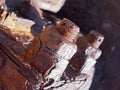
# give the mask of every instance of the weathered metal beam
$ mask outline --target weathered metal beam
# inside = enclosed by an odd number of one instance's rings
[[[26,49],[23,47],[21,43],[17,42],[13,36],[8,32],[4,29],[2,28],[0,28],[0,50],[4,52],[3,53],[8,57],[6,58],[10,58],[7,60],[9,60],[16,65],[19,69],[19,73],[24,76],[24,79],[25,77],[27,81],[32,84],[30,85],[35,87],[42,82],[42,80],[40,74],[35,71],[31,69],[31,65],[27,62],[26,61],[24,57],[25,57],[25,53]],[[41,81],[38,80],[41,79]],[[40,75],[40,78],[37,77],[39,77]]]

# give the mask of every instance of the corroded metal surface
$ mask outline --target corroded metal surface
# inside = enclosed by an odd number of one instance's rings
[[[63,21],[68,24],[62,24],[58,24],[57,28],[56,27],[49,26],[45,28],[41,34],[35,38],[30,46],[27,50],[23,47],[22,43],[18,42],[14,36],[10,33],[8,33],[9,29],[8,31],[3,31],[7,29],[1,27],[0,34],[1,34],[0,43],[0,48],[5,55],[7,55],[7,60],[9,61],[4,60],[7,62],[11,62],[12,64],[11,68],[15,65],[16,69],[17,67],[18,72],[14,71],[14,70],[10,73],[15,73],[16,77],[15,75],[15,80],[20,80],[24,82],[20,82],[18,83],[22,83],[21,87],[18,88],[25,88],[21,90],[23,90],[27,88],[27,90],[33,90],[38,88],[41,89],[47,89],[53,87],[59,86],[59,83],[62,89],[62,87],[60,83],[63,82],[70,81],[71,83],[69,84],[64,83],[63,88],[70,86],[68,87],[70,88],[72,84],[71,79],[72,80],[73,78],[74,82],[76,82],[83,79],[85,83],[85,85],[82,81],[81,84],[83,83],[83,85],[79,87],[79,85],[75,87],[73,87],[73,89],[77,88],[81,88],[88,87],[88,89],[91,84],[93,75],[94,75],[94,66],[96,62],[96,59],[100,56],[101,52],[100,50],[95,47],[92,43],[89,43],[89,40],[87,41],[89,34],[88,34],[87,38],[81,34],[78,34],[78,36],[76,36],[79,29],[75,29],[75,25],[70,21],[66,19],[63,19],[62,23],[64,22]],[[6,82],[6,79],[2,79],[1,83],[3,83],[9,87],[10,85],[10,90],[12,90],[11,88],[17,88],[17,84],[13,87],[11,86],[15,84],[10,84]],[[10,65],[2,61],[6,58],[2,58],[0,64],[3,69],[2,71],[6,70],[6,69],[2,67],[8,67]],[[91,41],[96,41],[96,37],[95,39],[91,40],[90,38]],[[62,77],[66,78],[61,81]],[[69,36],[73,33],[73,37]],[[61,25],[61,28],[59,28],[58,27],[59,26]],[[5,75],[2,73],[1,71],[1,75]],[[22,87],[23,83],[24,83],[24,87]],[[75,35],[73,32],[75,30]],[[69,23],[72,23],[72,24],[69,25]],[[63,31],[63,30],[67,30],[68,31]],[[99,45],[96,42],[97,46]],[[17,72],[18,74],[17,76],[16,74]],[[13,81],[13,83],[15,82],[17,81]],[[7,73],[10,75],[12,74]],[[79,37],[78,38],[78,39],[75,38]],[[89,79],[86,78],[89,77]],[[58,31],[59,30],[60,30],[62,31]],[[76,42],[74,41],[77,40]],[[69,62],[70,59],[70,64]],[[18,76],[21,75],[23,76]]]
[[[43,90],[58,90],[63,89],[70,90],[83,90],[84,88],[89,89],[90,86],[93,78],[96,60],[97,59],[98,59],[102,52],[99,48],[99,47],[102,42],[104,38],[100,33],[93,31],[90,32],[86,37],[81,33],[79,31],[80,28],[74,23],[71,21],[65,18],[57,23],[56,24],[58,25],[47,25],[42,29],[43,25],[42,20],[42,16],[38,6],[35,6],[36,2],[32,0],[29,0],[31,1],[26,3],[26,4],[30,4],[30,10],[34,10],[33,11],[38,17],[29,17],[34,19],[36,20],[34,22],[29,20],[18,17],[15,13],[11,12],[4,13],[0,14],[1,18],[0,33],[0,89],[4,90],[8,89],[9,90],[34,90],[38,89]],[[38,29],[42,32],[38,35],[35,35],[32,31],[32,26],[34,26],[34,24],[42,26],[42,27]],[[26,14],[29,16],[33,15],[32,14],[32,12]],[[29,44],[29,48],[28,46],[24,46],[25,43]],[[31,44],[29,40],[29,38],[32,42]],[[38,23],[37,21],[38,18]]]
[[[79,36],[76,43],[77,43],[77,45],[78,49],[76,54],[72,57],[69,64],[64,73],[62,78],[65,78],[61,80],[61,84],[60,83],[54,84],[50,87],[48,88],[54,87],[53,90],[65,89],[67,90],[71,89],[69,90],[88,90],[90,88],[93,78],[93,77],[95,70],[96,59],[98,59],[99,58],[101,54],[101,50],[95,47],[94,47],[92,43],[95,42],[96,42],[96,46],[100,45],[102,42],[104,38],[100,33],[96,32],[97,31],[91,31],[86,38],[84,35],[80,34],[79,35]],[[99,36],[96,38],[90,38],[87,41],[88,36],[93,32],[95,33],[91,35],[93,35],[95,37],[97,35]],[[101,40],[97,42],[95,41],[99,39],[100,37],[101,39]],[[58,87],[57,84],[59,84],[63,86]],[[91,43],[89,43],[89,40],[93,42]]]
[[[14,83],[18,81],[16,80],[20,80],[20,82],[22,85],[21,87],[25,86],[25,82],[27,81],[32,85],[30,85],[31,87],[36,85],[39,82],[37,78],[40,75],[35,72],[36,71],[31,70],[31,68],[30,64],[25,61],[24,56],[25,58],[25,53],[26,49],[23,47],[21,43],[16,41],[14,37],[9,33],[5,31],[7,29],[1,28],[0,31],[0,49],[2,52],[3,58],[1,60],[1,70],[0,75],[2,75],[0,79],[2,79],[3,83],[4,81],[6,86],[7,85],[8,88],[10,86],[11,87],[10,90],[17,90],[15,89],[11,89],[14,88],[18,88],[16,87],[20,84],[16,85],[12,84],[13,83]],[[12,83],[9,82],[12,80],[8,80],[11,79],[12,79],[13,75],[15,78],[15,80],[13,80]],[[4,76],[6,76],[6,78],[5,80],[3,77]],[[24,81],[26,81],[21,83],[22,79]],[[4,57],[5,54],[6,60]],[[6,62],[10,62],[11,63],[6,63]],[[16,69],[16,68],[18,68],[17,72]],[[9,83],[7,84],[8,81]],[[7,77],[8,75],[9,77]],[[23,84],[24,82],[24,86]],[[7,68],[4,68],[5,67]],[[7,70],[9,71],[6,71]],[[20,77],[21,76],[23,77]],[[7,78],[8,78],[10,78],[8,79]]]
[[[45,74],[45,78],[49,84],[49,80],[53,79],[55,82],[58,81],[64,72],[69,62],[69,59],[76,53],[77,49],[77,47],[75,43],[74,43],[77,36],[79,32],[79,28],[72,22],[66,19],[64,19],[55,27],[49,26],[45,28],[41,34],[40,33],[40,38],[36,38],[40,41],[39,42],[41,41],[41,43],[38,47],[40,47],[39,50],[33,50],[39,48],[30,47],[27,52],[28,59],[29,58],[31,57],[32,60],[30,61],[33,66],[37,68],[39,72],[44,73],[48,70],[50,70],[49,74]],[[32,52],[31,50],[37,51],[39,53],[35,55],[36,52]],[[37,43],[38,45],[38,42],[35,43],[33,40],[33,44],[36,46]],[[73,34],[73,36],[69,36]],[[33,57],[30,56],[32,55]],[[74,33],[75,31],[75,35]],[[63,53],[64,51],[64,55]],[[60,33],[61,32],[63,33]],[[41,48],[40,46],[41,45]],[[31,53],[33,54],[30,54]]]

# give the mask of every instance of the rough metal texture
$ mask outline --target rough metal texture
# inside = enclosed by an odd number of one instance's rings
[[[96,59],[98,59],[101,54],[101,50],[100,50],[97,48],[92,46],[92,43],[88,43],[90,39],[90,41],[96,42],[95,41],[97,40],[95,39],[104,38],[102,35],[94,31],[91,31],[88,35],[87,37],[92,33],[94,37],[97,35],[98,35],[98,37],[94,38],[89,38],[89,40],[86,40],[88,39],[85,36],[81,35],[80,34],[77,40],[78,51],[77,52],[72,58],[70,61],[70,63],[67,68],[64,75],[62,76],[64,77],[66,81],[65,81],[64,85],[58,88],[55,88],[55,86],[52,87],[54,87],[53,89],[57,90],[61,89],[72,90],[88,90],[90,87],[92,83],[92,80],[94,75],[95,69]],[[97,47],[98,43],[100,46],[100,42],[97,42],[96,45]],[[99,37],[99,35],[100,35],[102,36]],[[64,78],[63,81],[64,83]],[[103,42],[103,39],[102,40]]]
[[[69,61],[76,52],[77,51],[77,47],[75,43],[74,43],[77,36],[79,32],[79,27],[78,27],[72,22],[66,19],[64,19],[55,27],[50,26],[46,27],[40,35],[40,38],[36,38],[41,42],[41,48],[40,46],[39,50],[33,50],[36,48],[31,47],[28,49],[27,54],[28,58],[31,57],[32,60],[30,62],[33,66],[37,68],[39,72],[44,73],[49,70],[51,71],[45,75],[46,84],[50,83],[49,80],[53,79],[55,82],[59,80],[64,72],[69,62]],[[68,38],[69,34],[73,34],[73,36],[69,37]],[[35,43],[33,40],[33,44],[38,44],[38,42]],[[32,50],[37,51],[38,53],[31,51]],[[74,35],[74,32],[77,32],[77,34],[75,33]],[[32,58],[30,55],[34,56]],[[60,33],[61,31],[62,33],[62,34]],[[38,49],[37,46],[36,49]],[[63,28],[65,29],[60,29]],[[30,54],[31,52],[32,54]],[[36,53],[36,55],[34,54]]]
[[[94,57],[91,57],[95,54],[93,53],[96,49],[94,51],[94,47],[91,51],[91,49],[87,49],[89,46],[88,42],[84,44],[83,41],[87,39],[86,38],[81,41],[77,41],[78,42],[79,42],[78,46],[75,44],[79,33],[79,27],[69,20],[65,19],[64,19],[55,27],[49,27],[51,26],[46,27],[40,35],[40,36],[35,37],[34,41],[28,49],[26,54],[25,55],[26,50],[22,45],[22,43],[18,42],[12,33],[13,31],[12,31],[7,28],[2,27],[5,25],[7,26],[6,24],[2,24],[0,34],[1,32],[0,45],[0,49],[2,50],[1,54],[3,52],[9,57],[8,60],[9,61],[13,63],[14,64],[10,67],[14,66],[18,67],[18,75],[15,76],[15,80],[22,79],[20,80],[24,82],[19,82],[22,83],[28,83],[23,87],[19,87],[20,89],[25,88],[29,89],[27,90],[34,89],[32,90],[40,88],[42,83],[45,88],[53,88],[49,85],[53,84],[52,85],[56,84],[59,86],[60,83],[64,81],[70,81],[71,83],[71,79],[65,79],[61,80],[62,76],[62,74],[64,78],[64,73],[67,75],[66,71],[69,70],[65,68],[69,68],[69,61],[73,56],[76,52],[78,47],[82,45],[81,43],[83,43],[83,46],[86,46],[87,43],[88,47],[83,48],[83,52],[85,52],[86,58],[85,59],[85,65],[81,66],[84,68],[79,68],[78,72],[74,72],[77,73],[77,77],[76,75],[71,78],[76,77],[75,82],[82,80],[83,80],[83,82],[79,83],[82,84],[83,83],[82,87],[78,85],[80,84],[76,84],[77,87],[74,87],[74,89],[77,88],[83,88],[87,86],[89,88],[91,84],[92,78],[94,73],[93,68],[94,70],[94,66],[95,62],[90,68],[89,65],[85,66],[86,65],[88,60],[87,59],[91,60],[98,59]],[[1,88],[5,88],[4,85],[7,85],[7,87],[12,87],[9,89],[16,88],[17,88],[17,84],[15,84],[15,88],[11,86],[13,85],[6,82],[7,81],[6,79],[2,79],[1,82]],[[1,71],[6,71],[6,68],[3,68],[4,65],[6,67],[10,65],[11,64],[4,64],[3,60],[1,60],[1,67],[4,69]],[[65,88],[73,84],[69,83],[71,84],[66,84],[62,87],[60,87],[65,89]],[[16,68],[14,72],[14,70],[10,73],[16,73]],[[87,72],[85,68],[89,67],[87,68],[89,68]],[[24,76],[20,77],[18,76],[22,74]],[[42,78],[44,78],[45,79],[44,84]],[[84,85],[84,80],[86,80],[87,81]],[[51,78],[54,81],[52,82],[51,83]],[[3,76],[5,74],[1,72]],[[80,53],[82,50],[82,49],[80,49]],[[51,87],[46,87],[46,86],[50,86]],[[17,81],[13,81],[13,83],[15,82]],[[89,76],[89,79],[85,79],[88,78]],[[8,18],[4,19],[7,20],[7,19]],[[70,69],[73,70],[73,68]],[[69,36],[72,35],[71,37]],[[70,76],[65,76],[68,77]],[[59,81],[60,79],[60,82],[57,81]],[[91,71],[92,69],[92,73]],[[41,75],[42,73],[42,77]],[[79,78],[80,76],[80,80]]]
[[[91,84],[93,78],[94,72],[94,66],[96,62],[96,60],[101,54],[101,50],[98,49],[103,40],[103,37],[98,33],[94,31],[90,32],[90,33],[87,37],[87,38],[81,35],[80,35],[78,39],[79,27],[77,26],[72,22],[70,20],[64,19],[55,27],[46,27],[40,35],[36,37],[28,50],[26,56],[25,53],[26,49],[22,46],[22,42],[16,41],[20,39],[19,38],[15,38],[12,34],[13,30],[8,30],[8,28],[2,27],[5,26],[9,26],[10,29],[9,21],[13,22],[19,27],[19,22],[16,24],[16,21],[14,22],[15,17],[16,17],[15,14],[11,14],[7,14],[8,16],[4,18],[2,22],[4,23],[0,30],[1,37],[0,40],[0,47],[1,51],[0,53],[5,57],[2,59],[0,58],[1,62],[0,63],[0,69],[4,69],[0,72],[1,76],[0,89],[4,89],[6,85],[9,89],[13,90],[17,88],[21,89],[21,90],[25,89],[29,90],[44,89],[54,89],[52,90],[61,89],[69,89],[75,90],[73,89],[84,90],[88,90]],[[28,3],[27,1],[27,5],[30,4],[30,12],[26,13],[35,21],[36,24],[44,25],[42,23],[42,18],[38,9],[35,2],[32,2]],[[3,68],[4,67],[8,67],[10,66],[11,67],[9,71],[10,72],[15,76],[14,80],[15,79],[11,84],[9,79],[2,79],[2,77],[12,75],[9,73],[4,74],[4,70],[6,72],[7,68]],[[18,79],[22,81],[19,83],[25,83],[24,87],[19,87],[17,83],[15,84],[14,84]],[[32,13],[33,13],[39,17],[31,17]],[[72,58],[74,54],[75,54],[75,58]],[[9,61],[13,64],[9,63],[5,64]],[[17,29],[19,29],[14,27],[16,31]],[[12,79],[12,76],[8,78]],[[24,19],[20,19],[20,22],[22,20]],[[8,60],[6,62],[6,57]],[[36,21],[38,18],[38,22]],[[12,84],[14,85],[16,86],[12,86]],[[2,54],[5,53],[5,55]],[[23,30],[18,30],[21,31]],[[78,51],[77,49],[78,46]],[[73,61],[76,60],[75,62]],[[13,66],[15,65],[16,67]]]
[[[119,36],[120,30],[119,31],[120,25],[120,20],[119,22],[120,16],[120,12],[119,14],[120,6],[120,2],[119,0],[113,1],[115,0],[67,0],[67,1],[62,9],[59,13],[60,17],[66,17],[71,20],[77,23],[81,28],[81,32],[87,32],[92,29],[94,29],[102,33],[105,37],[105,41],[102,45],[102,47],[103,53],[101,57],[96,65],[96,73],[94,79],[93,88],[92,86],[91,90],[99,90],[97,89],[105,90],[109,89],[110,90],[120,90],[120,83],[119,85],[120,79],[119,80],[120,76],[120,64],[119,66],[120,60],[119,61],[120,55],[120,34]],[[71,11],[71,12],[69,11],[70,9]],[[74,16],[76,17],[73,17]]]
[[[0,72],[0,79],[2,84],[2,88],[7,88],[11,90],[16,90],[18,88],[23,89],[21,88],[25,88],[25,83],[27,80],[31,82],[34,86],[34,82],[35,83],[37,79],[36,78],[36,73],[32,73],[34,72],[30,70],[30,65],[26,62],[24,60],[25,53],[25,49],[22,45],[21,43],[17,42],[13,36],[8,32],[6,31],[9,29],[0,28],[0,47],[1,53],[0,55],[3,55],[3,57],[4,58],[0,59],[2,63],[1,67],[0,68],[1,69]],[[21,81],[17,83],[16,83],[19,79]],[[11,82],[12,81],[14,82]],[[24,85],[23,84],[24,82]]]

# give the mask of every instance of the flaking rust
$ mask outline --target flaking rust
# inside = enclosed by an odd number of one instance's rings
[[[37,48],[31,47],[28,50],[26,55],[29,60],[31,61],[29,61],[39,72],[44,73],[45,73],[45,81],[44,86],[51,84],[51,80],[55,82],[59,80],[66,68],[69,63],[69,61],[76,52],[77,50],[77,45],[75,43],[77,39],[79,31],[79,27],[74,24],[74,23],[67,19],[64,19],[55,27],[50,26],[46,27],[40,35],[38,39],[38,36],[37,38],[39,42],[36,42],[36,39],[33,41],[32,46],[38,46]],[[39,51],[38,49],[39,47]],[[36,49],[38,50],[35,50]]]
[[[57,82],[55,82],[53,83],[53,80],[52,79],[50,79],[49,84],[47,83],[47,84],[45,82],[46,86],[49,86],[44,88],[45,90],[50,89],[51,87],[53,87],[53,90],[54,90],[55,87],[55,90],[59,90],[59,89],[67,88],[67,90],[72,89],[72,90],[84,90],[85,89],[85,90],[88,90],[90,87],[92,83],[93,77],[95,72],[95,65],[97,61],[96,61],[100,56],[102,54],[102,51],[99,49],[99,46],[101,45],[102,42],[103,42],[104,38],[103,35],[98,32],[93,30],[86,37],[82,33],[79,33],[78,38],[77,37],[75,41],[76,41],[76,44],[77,44],[77,51],[71,59],[69,59],[69,64],[64,72],[64,78],[66,78],[65,80],[66,80],[66,82],[68,82],[71,81],[71,84],[63,83],[64,81],[62,81],[61,80]],[[53,75],[58,75],[56,73],[58,73],[56,68],[51,69],[51,72],[53,71],[54,73],[50,73],[51,76],[55,77],[56,78],[56,76]],[[58,65],[56,67],[58,66],[58,67],[61,67],[62,68],[63,65],[65,64],[60,63],[60,64],[55,64]],[[57,84],[60,84],[61,85],[61,87],[57,88],[58,87]],[[59,74],[59,77],[63,77]],[[62,84],[66,84],[62,86]],[[64,38],[66,38],[66,36],[65,37],[63,36]],[[62,84],[58,83],[61,82]],[[65,52],[63,51],[62,53],[64,54],[63,52]],[[52,82],[53,84],[51,85]],[[53,74],[52,76],[51,74]],[[72,81],[74,81],[73,83]],[[48,76],[49,77],[49,75]],[[61,29],[62,30],[62,29]],[[70,75],[71,74],[71,75]],[[76,83],[76,84],[75,84]]]
[[[78,89],[76,90],[85,90],[83,89],[87,90],[89,89],[92,83],[93,78],[95,71],[95,65],[97,61],[96,61],[100,56],[102,53],[102,52],[99,48],[99,47],[103,41],[104,39],[103,35],[96,31],[92,30],[86,37],[81,33],[80,33],[78,38],[76,42],[77,44],[78,49],[76,54],[72,57],[68,66],[68,68],[70,68],[76,71],[76,73],[79,73],[79,76],[75,76],[77,77],[81,76],[81,78],[86,78],[80,83],[84,83],[83,84],[82,86],[78,86]],[[77,87],[73,87],[74,90]],[[67,86],[70,87],[72,86]],[[68,76],[69,78],[69,75]],[[79,78],[78,79],[79,81]]]
[[[47,89],[52,85],[55,83],[60,81],[60,79],[67,68],[67,67],[71,67],[72,69],[76,70],[77,74],[79,71],[79,75],[85,74],[86,75],[92,80],[92,79],[94,72],[94,70],[92,76],[89,75],[91,75],[90,70],[93,69],[96,62],[96,59],[98,59],[102,52],[99,48],[100,45],[104,39],[103,35],[95,31],[91,31],[86,38],[79,30],[80,28],[71,21],[65,18],[59,22],[56,26],[48,25],[44,28],[40,35],[36,36],[30,45],[27,49],[27,50],[23,47],[21,43],[17,41],[14,37],[13,32],[17,32],[13,29],[17,30],[19,26],[21,28],[21,23],[17,21],[16,20],[16,16],[13,12],[3,19],[5,20],[1,20],[2,24],[0,28],[0,51],[2,56],[4,52],[6,56],[2,58],[0,55],[0,69],[3,69],[3,72],[0,72],[0,73],[4,74],[4,72],[8,66],[13,66],[10,70],[14,68],[15,66],[15,69],[10,73],[18,73],[19,78],[15,75],[15,79],[20,79],[22,84],[26,82],[28,79],[28,85],[26,85],[26,86],[28,90],[30,89],[34,90],[35,89]],[[24,31],[22,32],[26,32],[30,33],[30,28],[28,29],[33,23],[33,21],[30,25],[29,23],[28,26],[29,27],[23,26],[22,27]],[[14,88],[10,82],[6,82],[6,79],[1,81],[3,82],[3,83],[9,86],[13,87],[11,90]],[[83,90],[84,86],[86,85],[82,85],[80,90]],[[21,34],[22,30],[22,29],[17,31]],[[2,26],[8,26],[7,27],[9,28],[3,28]],[[91,81],[88,86],[88,89],[91,84]],[[9,57],[8,61],[4,60]],[[25,18],[24,20],[20,18],[20,19],[26,22]],[[13,25],[9,25],[9,22],[13,23],[11,24]],[[15,88],[17,86],[19,85],[15,84]],[[12,82],[14,83],[17,81],[16,80]],[[26,88],[24,87],[25,88],[21,90],[25,90]],[[4,75],[7,76],[7,74]],[[18,17],[17,20],[19,19]],[[3,68],[6,67],[5,69]]]
[[[71,84],[67,84],[68,90],[70,89],[75,90],[84,90],[84,88],[89,89],[90,85],[91,85],[94,73],[96,61],[100,56],[102,52],[99,48],[104,39],[103,35],[93,30],[85,37],[79,30],[80,28],[75,24],[71,21],[65,18],[57,22],[56,21],[54,26],[49,24],[47,25],[43,28],[44,23],[41,9],[48,10],[52,12],[58,12],[65,2],[67,0],[33,0],[29,0],[24,2],[25,6],[21,4],[22,8],[20,10],[23,14],[32,20],[25,19],[17,16],[14,12],[9,12],[5,4],[5,0],[1,0],[0,3],[0,19],[1,17],[0,24],[0,89],[2,90],[6,89],[11,90],[18,90],[16,89],[25,90],[37,90],[35,89],[46,90],[51,89],[51,87],[55,87],[55,84],[61,82],[61,77],[66,74],[67,75],[63,78],[68,78],[64,80],[66,83],[70,76],[66,77],[68,76],[70,72],[72,74],[70,80],[70,83],[72,83],[71,80],[73,80],[78,83],[78,84],[71,86]],[[40,32],[36,35],[33,31],[37,29],[38,28],[34,28],[34,30],[32,30],[34,25],[39,26],[38,31],[42,31]],[[29,45],[29,47],[24,47],[24,44],[28,42],[25,41],[28,41]],[[32,43],[29,43],[29,40],[25,38],[29,38]],[[74,70],[74,74],[70,71]],[[59,89],[60,90],[61,89],[57,88],[55,90]],[[48,19],[50,18],[48,15]],[[61,87],[63,86],[59,84]],[[66,71],[68,71],[68,74],[67,73]],[[27,10],[28,12],[25,11]]]
[[[86,38],[83,34],[79,34],[79,36],[77,40],[78,51],[77,52],[70,61],[71,65],[75,67],[74,68],[78,71],[81,69],[85,61],[87,61],[88,58],[94,59],[90,62],[93,63],[91,62],[96,62],[96,58],[97,60],[100,56],[102,52],[99,48],[99,47],[103,41],[104,39],[103,35],[102,35],[96,31],[92,30],[87,36]]]

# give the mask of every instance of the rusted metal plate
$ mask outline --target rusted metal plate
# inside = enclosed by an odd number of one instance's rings
[[[0,59],[0,62],[3,62],[2,63],[2,66],[0,68],[0,90],[25,90],[26,88],[26,84],[25,84],[27,81],[25,77],[21,74],[20,74],[19,70],[20,72],[20,68],[19,68],[12,62],[8,56],[6,56],[4,52],[0,50],[0,58],[1,58],[2,58],[2,60],[2,61],[1,60],[1,59]]]
[[[0,79],[2,79],[3,77],[4,84],[9,86],[10,84],[10,90],[16,90],[16,88],[22,88],[20,87],[24,88],[28,86],[25,86],[25,82],[28,81],[31,85],[30,84],[31,87],[36,85],[39,82],[37,78],[38,74],[34,72],[31,68],[30,64],[26,62],[25,57],[24,59],[26,49],[23,47],[21,43],[16,41],[14,37],[12,37],[12,35],[6,31],[3,30],[7,30],[1,28],[0,31],[0,51],[1,51],[3,52],[0,55],[1,58],[1,55],[3,56],[1,60],[1,65],[0,72],[1,70],[0,75],[1,75]],[[4,66],[4,64],[3,59],[4,61],[4,54],[6,57],[6,61]],[[19,83],[17,85],[16,81],[17,82]],[[22,90],[26,90],[24,89],[19,89]],[[19,80],[21,81],[18,82],[18,80]],[[20,84],[21,86],[18,85]]]
[[[36,56],[31,62],[30,60],[30,64],[34,66],[40,73],[44,73],[49,69],[52,67],[53,63],[55,58],[53,53],[49,51],[46,47],[42,47],[38,52],[36,55]]]

